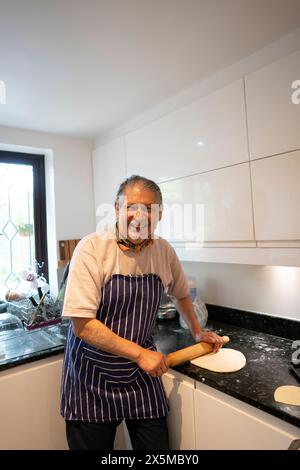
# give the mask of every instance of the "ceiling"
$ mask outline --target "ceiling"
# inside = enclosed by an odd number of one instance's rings
[[[300,26],[300,0],[0,0],[0,79],[6,83],[6,105],[0,105],[0,125],[92,138],[106,132],[209,76],[234,63],[276,40]]]

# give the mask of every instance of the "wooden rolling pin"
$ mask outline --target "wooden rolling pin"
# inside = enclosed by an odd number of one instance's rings
[[[184,348],[174,352],[167,355],[167,361],[169,366],[174,366],[191,360],[209,353],[213,351],[213,344],[208,343],[204,342],[201,342],[196,344],[189,347]],[[229,336],[223,336],[222,339],[225,344],[229,342]]]

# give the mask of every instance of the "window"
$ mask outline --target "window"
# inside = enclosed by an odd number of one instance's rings
[[[31,266],[36,269],[35,260],[39,263],[39,274],[43,273],[44,277],[48,278],[47,240],[46,227],[45,167],[43,155],[37,155],[4,151],[0,151],[0,298],[9,289],[13,290],[19,287],[22,280],[22,273]]]

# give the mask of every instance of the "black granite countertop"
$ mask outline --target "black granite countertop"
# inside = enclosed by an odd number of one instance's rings
[[[230,337],[230,342],[226,347],[241,351],[245,356],[247,360],[246,366],[238,372],[222,374],[209,371],[188,363],[173,368],[177,371],[214,388],[267,412],[292,424],[300,427],[300,407],[278,403],[274,399],[274,392],[278,386],[287,385],[300,385],[296,378],[289,370],[289,365],[293,351],[292,346],[293,340],[256,331],[216,321],[209,321],[206,328],[213,330],[222,336],[226,335]],[[183,330],[178,321],[167,321],[157,323],[155,333],[155,340],[158,350],[166,354],[191,345],[195,343],[188,330]]]
[[[226,347],[237,349],[245,355],[247,362],[246,366],[238,372],[222,374],[209,371],[187,363],[173,368],[179,372],[267,412],[292,424],[300,427],[300,407],[281,404],[274,401],[274,392],[277,387],[283,385],[300,385],[289,370],[289,364],[294,350],[292,346],[294,339],[300,339],[300,322],[265,315],[208,305],[209,317],[207,328],[215,331],[221,335],[226,335],[230,337],[230,342]],[[64,344],[68,325],[64,322],[61,326],[46,327],[40,330],[15,337],[2,343],[6,357],[0,358],[0,370],[6,369],[62,353],[64,349]],[[177,319],[173,321],[157,321],[154,337],[158,350],[167,354],[195,343],[189,331],[182,329]]]
[[[64,353],[64,346],[66,338],[68,323],[64,321],[58,325],[48,326],[31,331],[21,330],[8,331],[9,335],[2,335],[0,338],[0,371],[3,370],[32,362],[59,354]]]

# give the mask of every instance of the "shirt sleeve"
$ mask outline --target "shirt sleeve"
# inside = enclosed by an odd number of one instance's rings
[[[70,269],[67,281],[63,311],[63,316],[68,317],[73,317],[96,318],[101,299],[101,294],[103,279],[103,275],[95,257],[94,248],[91,240],[82,240],[77,246],[73,254],[70,265]]]
[[[172,277],[172,280],[169,286],[168,293],[178,299],[181,299],[189,295],[189,288],[187,280],[181,264],[174,249],[170,245],[170,250],[169,259]]]

